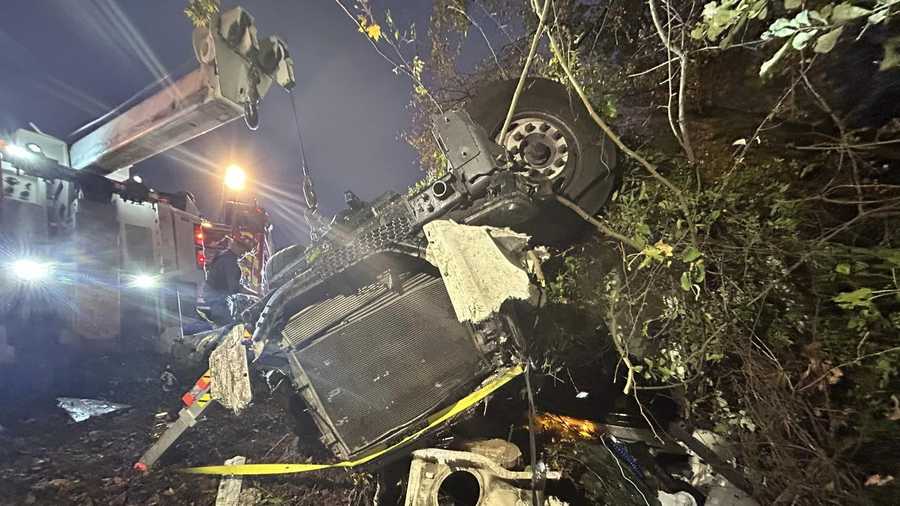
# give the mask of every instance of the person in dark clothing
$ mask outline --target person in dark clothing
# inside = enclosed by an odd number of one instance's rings
[[[207,269],[207,278],[203,288],[204,312],[206,317],[214,323],[221,325],[229,323],[232,319],[227,302],[227,297],[241,293],[250,293],[241,284],[241,275],[240,260],[252,247],[252,243],[239,236],[229,239],[229,246],[214,258],[210,263]]]
[[[239,264],[240,259],[245,252],[240,250],[237,241],[232,241],[229,248],[217,255],[211,263],[207,272],[207,278],[204,291],[204,296],[212,297],[225,296],[241,292],[241,270]]]

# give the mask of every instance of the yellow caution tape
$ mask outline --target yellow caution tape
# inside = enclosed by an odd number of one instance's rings
[[[417,439],[427,432],[469,409],[525,371],[522,365],[516,365],[498,374],[494,379],[467,396],[430,417],[426,427],[391,446],[351,461],[344,461],[332,464],[255,464],[207,466],[188,468],[180,471],[190,474],[215,475],[268,475],[301,473],[332,468],[352,468],[369,462]]]

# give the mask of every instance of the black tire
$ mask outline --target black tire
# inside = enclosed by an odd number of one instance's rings
[[[596,214],[605,206],[622,175],[617,168],[617,154],[614,144],[596,125],[577,96],[571,96],[566,88],[560,84],[546,79],[528,78],[518,101],[512,125],[519,119],[537,117],[545,119],[562,133],[568,145],[568,157],[563,168],[553,180],[554,190],[577,204],[590,214]],[[583,222],[575,213],[555,202],[543,209],[540,216],[517,228],[532,235],[536,241],[548,244],[560,244],[569,242],[583,230]],[[480,92],[467,104],[466,109],[474,121],[485,129],[492,138],[496,139],[506,115],[517,81],[509,80],[494,84]]]
[[[283,284],[282,275],[291,270],[300,266],[300,262],[306,262],[305,255],[306,247],[300,244],[294,244],[286,247],[273,254],[266,263],[263,269],[263,284],[266,290],[274,285]]]

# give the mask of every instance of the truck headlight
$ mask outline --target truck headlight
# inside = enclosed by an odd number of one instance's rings
[[[130,283],[129,283],[131,287],[141,289],[152,289],[158,287],[160,282],[159,277],[154,275],[146,274],[138,274],[133,277]]]
[[[34,283],[43,281],[49,278],[53,270],[53,265],[50,263],[33,259],[20,259],[12,263],[11,268],[12,274],[21,281],[25,282]]]

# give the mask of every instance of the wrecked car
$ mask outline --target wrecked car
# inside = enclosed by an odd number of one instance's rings
[[[265,270],[266,295],[241,315],[259,352],[255,366],[280,370],[288,375],[308,408],[326,446],[340,459],[356,459],[403,444],[409,437],[434,428],[434,415],[510,368],[523,363],[528,331],[522,306],[528,306],[526,295],[511,295],[506,303],[489,293],[499,287],[514,290],[514,276],[490,277],[511,265],[521,270],[528,235],[532,245],[570,241],[580,226],[580,218],[557,202],[556,195],[563,195],[592,215],[605,206],[619,177],[613,144],[594,124],[578,101],[571,101],[564,86],[544,79],[529,79],[507,132],[499,134],[515,83],[502,83],[471,102],[466,110],[442,114],[434,119],[435,137],[448,162],[448,172],[409,196],[389,193],[367,204],[350,197],[350,206],[311,247],[291,246],[273,255]],[[526,236],[489,229],[461,230],[440,225],[507,227]],[[451,286],[461,278],[480,280],[473,296],[471,287]],[[484,295],[498,304],[465,299]],[[497,263],[484,262],[492,249]]]

